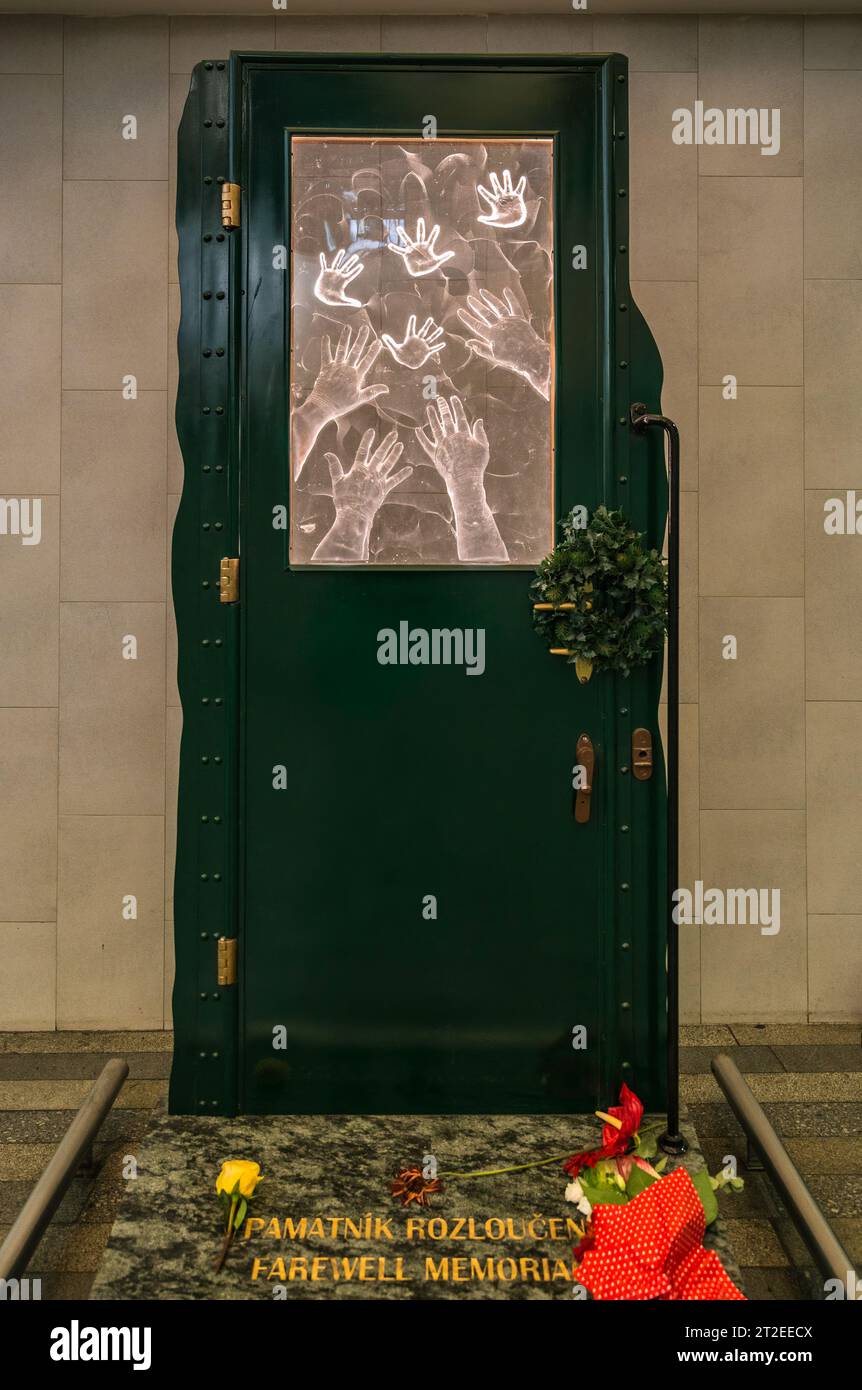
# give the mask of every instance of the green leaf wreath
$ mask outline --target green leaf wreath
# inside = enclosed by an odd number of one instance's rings
[[[577,508],[562,522],[563,539],[540,564],[531,586],[535,629],[555,654],[565,655],[569,664],[576,664],[580,680],[587,681],[594,671],[615,671],[627,676],[662,650],[666,631],[668,590],[666,567],[658,551],[642,546],[643,535],[632,528],[621,511],[598,506],[586,527],[578,524]]]

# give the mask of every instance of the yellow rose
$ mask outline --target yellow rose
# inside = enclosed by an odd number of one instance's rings
[[[229,1196],[233,1194],[235,1187],[239,1184],[238,1191],[241,1196],[248,1198],[252,1196],[261,1177],[259,1163],[245,1160],[227,1160],[223,1164],[220,1172],[216,1180],[216,1191]]]

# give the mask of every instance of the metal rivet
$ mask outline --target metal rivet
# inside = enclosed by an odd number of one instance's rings
[[[203,1109],[206,1105],[206,1101],[202,1100],[200,1101],[199,1102],[199,1108]]]
[[[221,824],[222,822],[222,817],[220,816],[215,816],[214,815],[213,820],[215,824]]]
[[[220,1054],[218,1051],[213,1051],[211,1054],[212,1059],[216,1060],[219,1058]]]
[[[624,765],[620,767],[620,773],[624,775],[628,773],[629,769],[628,765]]]
[[[209,639],[202,639],[201,643],[202,647],[208,647],[209,645]]]
[[[217,1108],[219,1103],[217,1100],[213,1099],[210,1103],[212,1108]]]
[[[220,119],[215,123],[219,129],[224,128],[225,124],[224,119]]]
[[[220,406],[216,406],[216,414],[220,416],[224,416],[224,407]]]
[[[618,195],[621,199],[626,197],[626,190],[621,188],[618,191]]]
[[[621,84],[625,82],[625,76],[621,74],[617,76],[617,82]]]
[[[210,117],[204,120],[203,124],[205,128],[211,128],[213,123]]]
[[[628,361],[622,360],[619,364],[620,369],[628,369]]]
[[[625,140],[627,134],[623,131],[618,131],[615,137],[619,140]]]
[[[225,183],[225,179],[224,176],[218,176],[216,180],[217,184],[221,185]]]
[[[207,186],[211,186],[213,181],[211,176],[206,176],[204,179],[204,184]]]
[[[212,297],[212,291],[205,291],[202,295],[203,299],[209,301]]]
[[[627,484],[628,480],[627,475],[620,475],[618,480],[620,484]]]
[[[202,580],[202,589],[209,589],[210,585],[210,580]]]
[[[205,70],[211,71],[213,68],[213,64],[210,60],[204,63]]]
[[[208,881],[208,876],[205,872],[200,875],[200,879],[203,883],[204,882]]]
[[[621,949],[625,951],[630,950],[630,942],[625,941],[621,943]]]
[[[625,415],[619,418],[619,425],[628,425],[628,419]]]
[[[214,529],[217,531],[221,531],[223,528],[223,524],[220,522],[216,522],[214,525]]]
[[[219,755],[215,755],[213,760],[215,764],[220,765],[224,759]]]
[[[203,350],[202,354],[204,358],[210,358],[212,354],[212,349],[207,348]]]
[[[631,1006],[630,1002],[626,1001],[622,1001],[620,1006],[623,1011],[630,1010]]]
[[[216,237],[216,241],[221,243],[225,241],[225,233],[218,233]]]
[[[223,876],[219,873],[213,873],[213,880],[217,882],[221,882]]]
[[[211,407],[206,406],[202,408],[203,415],[208,416],[211,412]]]
[[[219,1000],[220,998],[220,994],[216,991],[217,992],[213,992],[212,997],[213,1000]]]
[[[210,523],[206,522],[202,523],[202,530],[207,532],[210,528]]]
[[[222,291],[217,292],[216,297],[219,300],[225,300],[225,293],[226,292]]]
[[[619,304],[619,312],[626,312],[628,308],[628,304],[624,302]]]
[[[623,716],[628,715],[629,711],[628,707],[621,707],[619,711],[620,715]]]
[[[621,882],[620,887],[621,891],[628,891],[631,885],[627,882]]]
[[[225,353],[225,349],[222,347],[216,348],[216,355],[219,357],[223,357]]]
[[[207,755],[203,755],[201,758],[201,763],[205,765],[209,763],[209,759]]]
[[[222,61],[217,63],[217,69],[222,72],[225,68],[225,63]]]
[[[208,997],[207,993],[203,992],[200,995],[200,999],[204,1001],[208,998]]]
[[[214,701],[215,705],[217,706],[221,706],[223,702],[222,698],[220,697],[216,697]]]
[[[206,824],[209,822],[209,817],[206,815],[202,815],[201,818],[201,823]]]
[[[215,471],[218,473],[222,473],[224,470],[224,466],[222,465],[216,465]]]
[[[621,1064],[621,1068],[624,1070],[631,1070],[631,1064],[627,1061],[623,1061]]]
[[[209,934],[205,931],[200,932],[200,939],[204,941],[209,940]]]
[[[622,824],[620,827],[620,833],[629,833],[629,826],[626,824]]]
[[[206,464],[202,468],[202,473],[209,473],[212,471],[210,465]]]
[[[205,243],[209,243],[213,240],[211,232],[203,235],[203,240]]]
[[[627,248],[626,244],[620,244],[618,249],[621,254],[625,254],[627,252]]]
[[[223,643],[222,639],[215,639],[214,645],[220,648],[223,644]]]
[[[209,704],[209,697],[204,696],[201,700],[201,704],[205,706]]]
[[[204,1052],[200,1052],[198,1057],[202,1060],[206,1060],[208,1055]]]

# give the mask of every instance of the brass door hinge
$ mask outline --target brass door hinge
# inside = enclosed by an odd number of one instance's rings
[[[235,985],[237,981],[238,942],[236,938],[227,938],[222,936],[217,939],[217,981],[219,986]]]
[[[635,780],[647,780],[651,778],[653,769],[653,753],[652,736],[648,729],[640,727],[633,730],[631,744],[632,772]]]
[[[240,562],[238,557],[222,557],[220,564],[220,602],[225,604],[235,603],[239,601],[239,566]]]
[[[222,186],[222,223],[225,228],[231,229],[240,227],[240,206],[241,186],[237,183],[225,182]]]

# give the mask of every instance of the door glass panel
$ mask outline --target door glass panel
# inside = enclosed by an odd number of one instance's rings
[[[553,545],[553,142],[549,139],[489,140],[294,137],[291,141],[291,565],[373,565],[387,567],[534,566]]]

